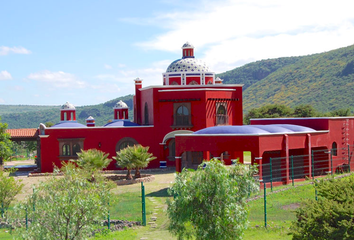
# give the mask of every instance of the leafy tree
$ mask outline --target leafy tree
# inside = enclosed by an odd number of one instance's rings
[[[271,104],[258,108],[251,109],[245,116],[244,119],[245,124],[249,124],[251,118],[270,118],[285,117],[289,117],[293,115],[293,111],[291,108],[284,105],[274,104]]]
[[[317,115],[316,111],[312,105],[308,105],[302,104],[297,106],[296,106],[294,110],[293,116],[296,117],[313,117],[317,116]]]
[[[195,237],[195,239],[213,239],[217,240],[226,239],[242,239],[243,232],[247,225],[247,219],[248,213],[246,201],[250,193],[259,190],[259,185],[253,176],[257,169],[251,165],[251,167],[241,164],[236,164],[230,167],[226,167],[222,162],[216,159],[213,159],[208,162],[203,162],[196,171],[184,169],[180,174],[176,175],[176,179],[174,185],[169,189],[169,193],[173,196],[173,200],[167,200],[168,207],[167,211],[170,222],[168,227],[170,232],[178,236],[178,239],[189,239]]]
[[[8,172],[4,171],[0,171],[0,201],[1,217],[3,218],[6,210],[14,199],[17,194],[20,193],[24,185],[20,182],[23,180],[17,181],[13,177],[9,176],[9,173],[12,171]]]
[[[47,127],[51,127],[56,124],[52,123],[54,122],[49,121],[45,123],[45,126]]]
[[[70,161],[74,162],[80,167],[88,171],[91,175],[93,180],[95,179],[94,175],[98,170],[102,170],[107,167],[112,160],[108,158],[108,153],[106,154],[103,152],[99,150],[95,149],[89,149],[78,154],[77,152],[78,158],[78,160],[72,160]]]
[[[149,148],[148,146],[146,147],[141,146],[143,145],[133,145],[135,146],[131,147],[133,159],[136,171],[135,174],[135,178],[139,178],[141,177],[140,170],[147,167],[150,161],[151,161],[157,158],[153,156],[153,154],[148,152]]]
[[[0,171],[2,171],[3,167],[3,162],[9,158],[12,154],[12,143],[10,139],[10,134],[8,133],[6,133],[7,125],[8,127],[7,123],[4,123],[0,122]],[[1,121],[1,117],[0,119]]]
[[[132,175],[131,174],[131,170],[135,168],[135,163],[131,160],[133,159],[132,156],[130,148],[129,149],[128,147],[123,149],[118,152],[116,152],[116,157],[113,157],[113,159],[115,159],[117,163],[117,165],[124,169],[125,167],[127,170],[127,174],[126,179],[129,180],[133,179]]]
[[[102,175],[96,175],[96,182],[89,182],[86,177],[85,170],[76,167],[71,161],[60,169],[64,175],[61,179],[54,176],[47,181],[40,184],[26,202],[19,205],[16,210],[23,212],[25,208],[29,213],[29,218],[32,222],[29,226],[27,232],[23,227],[16,231],[20,232],[23,239],[46,239],[50,240],[65,239],[87,239],[91,234],[98,222],[101,222],[107,214],[108,208],[108,201],[110,197],[110,189],[114,186],[104,180]]]
[[[330,115],[334,117],[339,116],[350,116],[351,114],[351,112],[349,108],[347,109],[341,109],[335,110],[330,112]]]
[[[151,161],[157,158],[152,155],[152,154],[148,152],[149,148],[150,147],[144,147],[140,145],[135,145],[133,146],[128,146],[118,152],[116,157],[112,157],[117,161],[117,164],[123,168],[127,168],[128,172],[127,175],[127,179],[132,179],[131,173],[131,169],[136,169],[135,176],[135,178],[141,178],[140,169],[147,167],[150,161]]]
[[[291,231],[294,240],[307,239],[354,239],[354,189],[354,176],[349,176],[351,177],[340,179],[331,179],[327,181],[322,180],[316,183],[319,197],[318,201],[310,200],[303,202],[301,207],[296,211],[297,221],[292,222]]]

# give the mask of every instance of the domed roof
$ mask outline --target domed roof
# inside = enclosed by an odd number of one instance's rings
[[[182,49],[187,48],[194,48],[194,46],[188,42],[186,42],[182,47]]]
[[[75,121],[62,121],[64,122],[60,122],[52,126],[51,128],[86,128],[87,126],[82,124]]]
[[[128,108],[127,104],[121,100],[118,102],[117,102],[114,108]]]
[[[104,125],[106,127],[117,127],[134,126],[140,126],[140,125],[135,123],[128,120],[124,120],[120,119],[119,120],[115,120],[111,122]]]
[[[306,132],[315,132],[316,130],[306,127],[297,125],[287,124],[272,124],[268,125],[252,125],[230,126],[216,126],[203,129],[200,130],[193,133],[194,134],[235,134],[246,135],[250,134],[250,135],[254,134],[258,135],[259,134],[282,133]]]
[[[209,69],[205,62],[204,62],[201,60],[193,58],[183,58],[185,59],[180,59],[176,60],[169,65],[166,71],[167,72],[209,72]]]
[[[61,110],[75,110],[75,109],[74,105],[68,102],[66,102],[63,106],[62,104]]]

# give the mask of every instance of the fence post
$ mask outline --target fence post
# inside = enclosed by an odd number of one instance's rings
[[[331,168],[331,175],[333,175],[333,157],[332,159],[333,153],[332,155],[333,149],[331,149],[330,154]]]
[[[351,170],[350,161],[351,160],[350,153],[350,146],[348,143],[348,169],[350,174]]]
[[[293,159],[293,155],[291,155],[291,161],[292,175],[292,186],[294,186],[294,170]]]
[[[317,185],[317,181],[314,181],[315,191],[315,198],[316,202],[318,199],[318,195],[316,185]]]
[[[264,214],[265,228],[267,228],[267,208],[266,193],[266,184],[263,180],[264,194]]]
[[[273,191],[273,185],[272,170],[272,158],[270,158],[270,179],[271,187],[271,191]]]
[[[26,230],[28,230],[28,212],[27,205],[25,210],[26,210],[25,222],[26,226]]]
[[[142,202],[142,225],[145,226],[146,226],[146,213],[145,198],[145,189],[143,183],[144,182],[141,182],[141,186]]]
[[[108,216],[107,220],[108,220],[107,224],[109,231],[110,229],[110,210],[109,209],[110,203],[108,198]]]
[[[312,149],[311,155],[312,169],[312,177],[314,181],[314,154]]]

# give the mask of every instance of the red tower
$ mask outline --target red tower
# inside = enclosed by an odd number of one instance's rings
[[[73,104],[71,104],[68,102],[66,102],[61,108],[61,121],[76,121],[76,110]]]

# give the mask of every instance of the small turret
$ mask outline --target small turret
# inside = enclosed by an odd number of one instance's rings
[[[114,108],[114,120],[124,119],[128,119],[129,118],[128,113],[128,107],[126,103],[121,100],[118,102],[117,102]]]
[[[66,102],[61,108],[61,121],[76,121],[76,110],[73,104]]]

